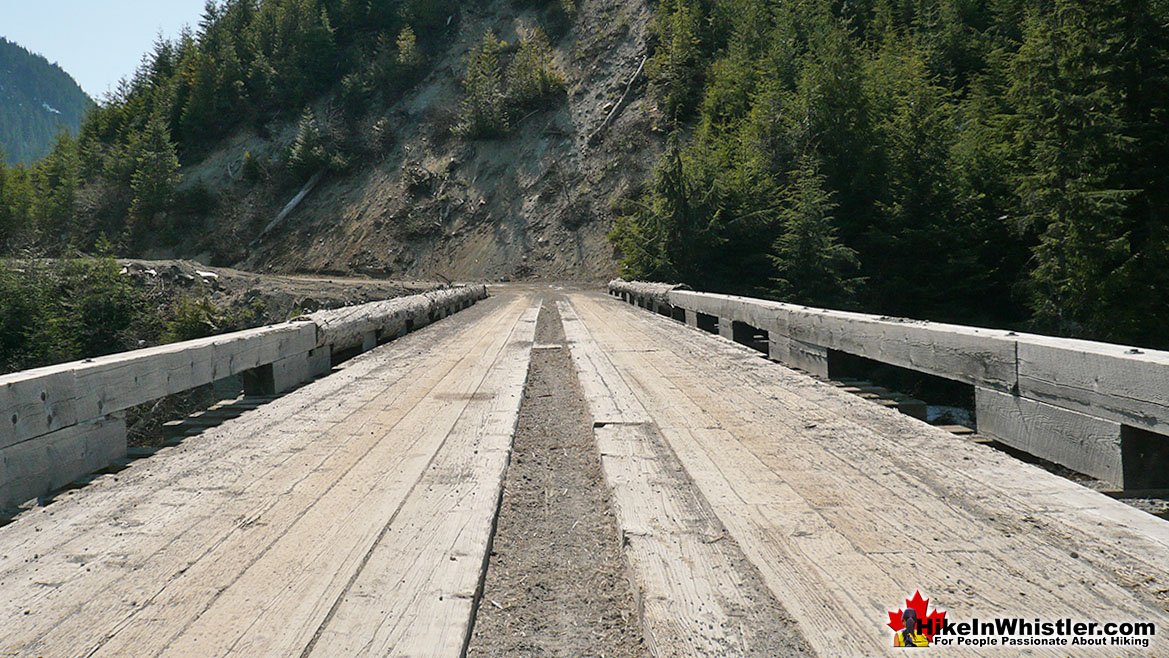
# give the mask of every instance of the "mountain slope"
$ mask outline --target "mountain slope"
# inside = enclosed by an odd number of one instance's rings
[[[101,244],[130,257],[181,258],[268,271],[361,272],[421,277],[508,278],[533,276],[602,279],[614,274],[618,255],[606,238],[616,216],[638,195],[661,151],[660,112],[648,99],[645,69],[653,10],[648,0],[496,0],[466,4],[448,0],[389,0],[373,3],[344,0],[225,0],[209,3],[199,26],[171,42],[160,42],[123,89],[88,115],[75,142],[62,144],[32,168],[10,170],[7,185],[0,181],[0,248],[60,255],[67,244],[86,251]]]
[[[422,276],[441,274],[452,277],[553,276],[608,277],[614,270],[613,250],[605,238],[611,226],[611,200],[640,184],[656,154],[643,97],[638,93],[601,135],[588,142],[625,92],[644,55],[649,9],[644,3],[583,2],[570,31],[554,45],[555,63],[566,78],[566,99],[551,110],[528,114],[506,138],[470,141],[444,136],[447,108],[458,105],[461,93],[456,80],[464,55],[486,31],[494,31],[505,41],[516,42],[519,29],[536,21],[532,12],[515,12],[505,3],[464,11],[456,39],[426,79],[390,110],[400,142],[385,160],[351,180],[324,189],[304,210],[295,228],[249,256],[249,264],[315,269],[366,268]]]
[[[460,84],[468,54],[488,31],[513,47],[533,26],[549,24],[547,12],[506,2],[465,5],[439,38],[444,42],[422,80],[377,115],[393,138],[392,146],[375,158],[345,172],[328,174],[286,222],[251,243],[297,190],[284,189],[281,196],[231,179],[228,172],[241,169],[245,152],[279,154],[293,138],[291,127],[264,140],[245,130],[187,172],[187,185],[199,184],[225,191],[214,234],[188,254],[256,270],[357,272],[417,276],[510,278],[532,276],[601,279],[613,275],[617,257],[607,239],[616,207],[641,188],[661,150],[661,136],[652,129],[654,109],[648,101],[643,69],[651,10],[649,3],[590,0],[578,3],[569,27],[552,40],[553,62],[565,79],[565,94],[550,107],[528,111],[513,121],[509,133],[489,139],[466,139],[451,134],[465,93]],[[331,106],[318,103],[318,116],[327,116]],[[220,240],[223,232],[236,236],[235,240]]]
[[[71,76],[58,66],[14,43],[0,37],[0,146],[7,155],[7,161],[11,163],[29,163],[45,155],[50,149],[53,139],[62,128],[74,133],[78,131],[84,114],[94,102],[84,93]]]

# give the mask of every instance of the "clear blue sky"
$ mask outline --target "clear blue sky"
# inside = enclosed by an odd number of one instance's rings
[[[98,100],[114,88],[120,79],[131,75],[160,32],[169,39],[176,37],[184,25],[197,26],[206,0],[0,0],[0,35],[58,64],[75,79],[90,96]]]

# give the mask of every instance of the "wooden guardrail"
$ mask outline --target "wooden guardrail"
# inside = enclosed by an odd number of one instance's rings
[[[109,465],[127,455],[125,411],[132,407],[240,374],[249,393],[272,394],[284,392],[328,371],[337,355],[371,349],[380,342],[404,334],[468,306],[487,296],[485,285],[473,285],[433,291],[422,294],[315,313],[291,321],[250,330],[77,361],[0,376],[0,508],[9,507],[41,495]]]
[[[834,372],[834,361],[850,354],[974,386],[978,432],[1011,446],[1127,489],[1169,489],[1169,353],[1104,343],[799,306],[744,297],[687,291],[675,286],[616,280],[609,283],[609,292],[629,302],[743,342],[741,335],[767,331],[769,358],[826,378]]]

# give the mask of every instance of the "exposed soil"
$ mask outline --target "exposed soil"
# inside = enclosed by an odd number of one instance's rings
[[[426,53],[426,73],[418,83],[386,105],[372,104],[355,129],[356,139],[366,140],[376,122],[392,137],[370,151],[351,155],[349,169],[328,173],[288,218],[264,236],[259,234],[301,188],[282,188],[281,177],[252,181],[240,173],[246,155],[273,171],[281,167],[296,133],[297,114],[272,119],[261,132],[247,125],[197,161],[184,162],[184,192],[208,191],[215,201],[188,219],[176,244],[160,244],[138,255],[151,258],[188,258],[262,272],[327,271],[392,276],[603,281],[613,276],[619,255],[607,239],[615,217],[625,213],[649,179],[666,140],[642,65],[649,50],[653,4],[647,0],[575,0],[572,16],[565,19],[560,3],[464,2],[445,28],[420,45]],[[452,134],[464,93],[460,82],[468,53],[490,31],[513,47],[527,31],[539,25],[549,36],[557,70],[565,77],[565,90],[550,106],[514,118],[508,133],[491,139],[465,139]],[[337,99],[328,94],[312,105],[316,115],[329,125],[341,125]]]
[[[300,276],[261,274],[228,268],[207,266],[197,261],[120,259],[123,271],[136,285],[152,289],[152,299],[167,300],[183,295],[206,296],[220,308],[228,308],[260,302],[263,309],[255,324],[259,325],[280,322],[299,312],[307,313],[424,292],[445,285],[440,281],[364,278],[317,274]]]
[[[546,301],[538,320],[536,342],[515,437],[483,593],[467,655],[472,657],[541,656],[628,658],[648,656],[609,495],[593,439],[591,419],[575,373],[555,306]]]

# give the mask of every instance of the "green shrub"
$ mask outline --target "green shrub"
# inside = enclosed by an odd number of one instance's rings
[[[207,213],[218,205],[218,198],[211,188],[203,182],[197,182],[175,192],[172,204],[174,211],[178,214],[192,214]],[[247,165],[248,155],[245,155],[245,165]]]
[[[288,168],[296,180],[303,181],[322,169],[343,170],[348,164],[346,158],[340,153],[335,139],[323,129],[311,109],[306,109],[300,121],[296,138],[290,148],[288,159]]]
[[[164,321],[161,337],[162,342],[169,343],[206,337],[253,327],[263,322],[265,306],[262,300],[256,299],[250,303],[233,310],[218,307],[206,296],[187,295],[178,299],[167,312],[167,317]]]
[[[146,129],[131,145],[131,152],[135,154],[134,163],[135,167],[130,186],[133,196],[128,215],[136,232],[149,231],[153,226],[155,216],[166,213],[170,208],[175,196],[175,191],[182,179],[177,152],[165,121],[159,117],[151,117]]]
[[[170,317],[165,322],[162,340],[167,343],[195,339],[213,335],[220,332],[219,311],[206,297],[199,298],[191,296],[186,296],[179,299],[170,311]]]
[[[647,63],[646,70],[667,117],[674,119],[683,117],[692,111],[700,96],[698,89],[701,72],[701,11],[685,0],[678,0],[672,4],[665,3],[660,6],[655,18],[654,29],[658,39],[658,47]]]
[[[487,137],[503,133],[509,128],[499,62],[501,43],[493,33],[487,32],[478,46],[473,49],[467,59],[467,69],[462,82],[465,92],[465,97],[461,107],[461,116],[454,133],[466,137]]]
[[[507,98],[510,106],[524,108],[537,106],[563,92],[565,83],[563,75],[555,68],[552,56],[552,50],[546,35],[538,26],[527,32],[521,40],[518,51],[508,68],[507,77]]]
[[[18,266],[0,265],[0,367],[7,371],[24,369],[117,352],[136,345],[129,335],[129,329],[143,312],[143,296],[120,272],[121,268],[112,257],[61,260],[53,263],[23,263]]]
[[[563,76],[555,67],[548,38],[542,29],[536,27],[526,31],[518,45],[509,46],[499,40],[489,31],[467,58],[467,69],[463,79],[465,95],[460,110],[460,117],[453,130],[456,135],[470,138],[491,137],[507,132],[517,112],[541,106],[563,93],[565,82]],[[500,54],[515,51],[505,77],[502,72]]]
[[[423,60],[422,56],[418,48],[415,33],[408,24],[400,31],[396,41],[396,63],[404,69],[410,70],[415,69],[421,65]]]
[[[369,105],[371,86],[367,75],[359,72],[354,72],[346,75],[341,79],[339,95],[345,121],[351,126],[366,112]]]
[[[246,151],[242,160],[241,171],[243,180],[249,183],[255,183],[263,180],[267,180],[270,176],[268,169],[268,165],[260,159],[250,153],[250,151]]]

